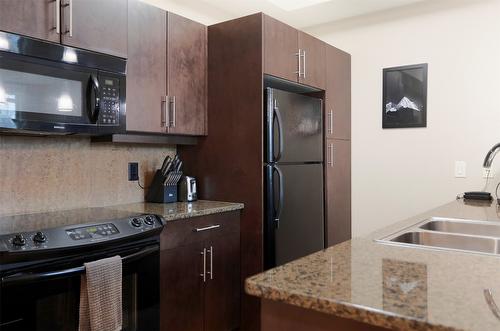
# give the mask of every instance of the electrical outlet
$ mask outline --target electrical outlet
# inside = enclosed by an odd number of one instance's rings
[[[458,178],[465,178],[466,176],[466,162],[464,161],[455,161],[455,177]]]
[[[128,165],[128,180],[131,181],[136,181],[139,179],[138,168],[138,163],[136,162],[130,162]]]
[[[483,177],[484,179],[489,178],[490,178],[490,179],[495,177],[495,175],[492,169],[483,168]]]

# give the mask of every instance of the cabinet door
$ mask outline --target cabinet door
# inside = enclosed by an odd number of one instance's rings
[[[204,257],[201,253],[204,247],[203,242],[200,242],[169,250],[164,250],[160,252],[161,265],[160,286],[161,296],[160,311],[161,330],[168,331],[203,331],[204,309],[203,311],[204,301],[204,286],[203,278],[199,275],[203,273],[203,261]]]
[[[327,74],[325,112],[326,110],[326,133],[328,138],[345,139],[350,139],[351,135],[351,59],[350,55],[332,46],[327,46],[327,52],[326,70]]]
[[[299,31],[298,34],[298,47],[302,52],[302,59],[301,57],[302,64],[301,69],[302,73],[299,77],[299,82],[311,86],[324,89],[326,80],[326,74],[325,70],[326,60],[326,43],[303,32]]]
[[[207,31],[206,26],[172,13],[168,13],[168,42],[167,46],[168,72],[168,93],[170,99],[169,133],[187,135],[205,135],[207,123]]]
[[[263,15],[264,19],[264,72],[270,75],[297,82],[298,78],[298,63],[299,59],[298,54],[298,31],[294,28],[288,25],[266,15]],[[255,70],[259,70],[257,67]]]
[[[209,272],[205,290],[205,331],[216,331],[233,330],[239,328],[240,300],[240,250],[239,233],[233,233],[233,234],[222,236],[206,242],[206,246],[209,251],[207,255],[207,271]]]
[[[38,0],[0,0],[0,30],[55,42],[60,42],[60,35],[56,30],[57,19],[56,8],[56,1]]]
[[[127,0],[61,0],[62,4],[62,43],[67,45],[126,58],[127,56]]]
[[[341,140],[327,139],[326,144],[326,172],[325,170],[327,184],[326,189],[327,233],[327,246],[331,246],[350,239],[351,237],[351,144],[350,140]]]
[[[127,131],[133,131],[159,133],[166,132],[166,118],[165,112],[166,80],[166,27],[167,13],[163,10],[138,0],[129,0],[128,29],[128,49],[127,71]]]

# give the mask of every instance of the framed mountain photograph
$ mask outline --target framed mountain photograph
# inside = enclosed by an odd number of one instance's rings
[[[403,128],[426,127],[427,123],[427,80],[428,64],[411,65],[399,67],[387,68],[383,70],[383,115],[382,126],[384,129],[389,128]]]

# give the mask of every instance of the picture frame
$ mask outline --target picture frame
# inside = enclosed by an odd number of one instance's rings
[[[387,68],[383,69],[383,94],[382,117],[382,129],[407,128],[427,127],[427,95],[428,73],[428,63],[422,63],[420,64],[410,65]]]

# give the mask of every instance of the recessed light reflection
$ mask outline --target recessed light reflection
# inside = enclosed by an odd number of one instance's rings
[[[73,102],[72,98],[68,95],[63,95],[58,98],[58,110],[61,112],[69,112],[73,111]]]
[[[78,60],[77,55],[75,51],[70,49],[66,49],[63,54],[63,61],[71,63],[75,63],[79,61]]]
[[[0,37],[0,49],[4,49],[8,50],[10,45],[9,46],[9,42],[5,37],[1,36]]]

